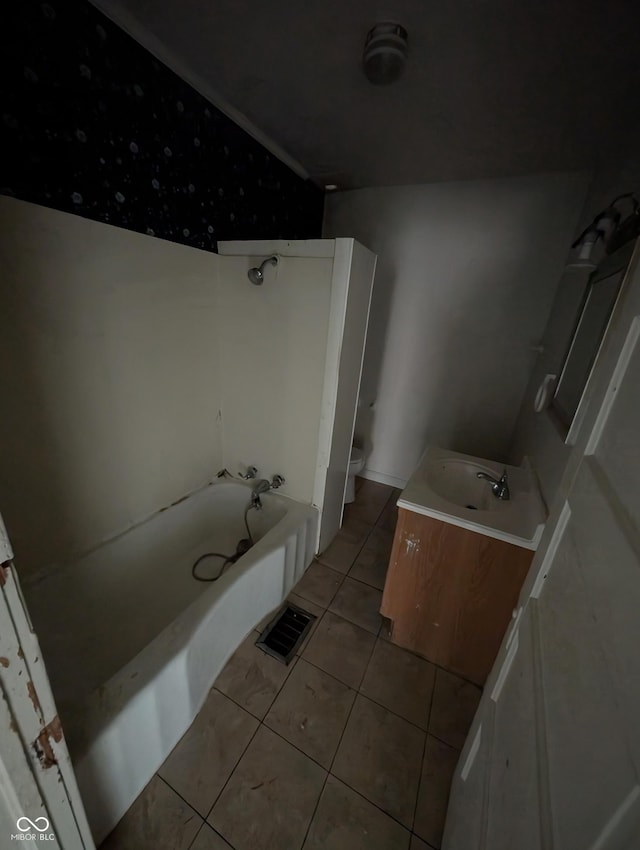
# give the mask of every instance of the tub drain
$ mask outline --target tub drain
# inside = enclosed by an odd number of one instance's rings
[[[304,639],[316,617],[297,606],[287,604],[266,627],[256,642],[257,646],[270,655],[286,664],[290,662]]]

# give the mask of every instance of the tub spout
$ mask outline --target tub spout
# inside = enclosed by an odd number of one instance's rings
[[[260,495],[270,491],[271,485],[269,481],[265,479],[258,479],[253,485],[251,495],[251,503],[254,508],[260,508],[261,506]]]

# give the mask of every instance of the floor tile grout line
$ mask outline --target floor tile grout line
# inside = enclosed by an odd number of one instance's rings
[[[444,745],[460,754],[462,751],[462,747],[457,747],[453,745],[449,742],[436,735],[429,731],[427,732],[428,736],[432,737],[439,742]]]
[[[374,641],[373,648],[368,658],[362,677],[358,686],[356,687],[345,682],[333,674],[327,671],[311,660],[307,658],[303,654],[298,657],[321,672],[329,676],[336,681],[361,695],[373,703],[386,710],[396,717],[403,720],[425,734],[428,733],[428,729],[422,727],[385,705],[380,702],[369,695],[361,691],[361,688],[373,654],[377,640],[382,640],[379,635]],[[431,699],[432,699],[435,688],[435,683],[432,689]],[[353,625],[349,620],[344,621]],[[424,659],[425,663],[431,663]]]
[[[364,547],[368,541],[375,526],[376,525],[369,525],[369,523],[365,523],[368,527],[367,533],[361,545],[358,549],[351,561],[347,570],[342,576],[346,577],[353,566],[353,565],[357,559],[360,555]],[[328,564],[323,564],[337,572],[339,571],[332,567]]]
[[[323,784],[307,828],[301,847],[305,844],[310,830],[315,817],[326,786],[327,781],[338,753],[356,701],[358,694],[358,689],[354,689],[354,698],[352,702],[344,725],[334,753],[329,766],[327,770]]]
[[[423,751],[421,761],[420,775],[416,792],[411,830],[414,830],[417,813],[418,801],[419,801],[424,769],[424,761],[426,753],[427,740],[429,733],[429,728],[431,720],[431,713],[435,697],[437,670],[434,674],[433,685],[430,697],[428,713],[427,714],[427,728],[423,744]]]
[[[312,816],[310,820],[301,846],[303,847],[307,839],[312,824],[317,812],[320,801],[324,792],[329,775],[332,775],[331,772],[341,745],[355,704],[358,696],[360,686],[364,677],[364,672],[368,667],[375,645],[374,641],[366,663],[364,666],[363,673],[357,688],[354,687],[355,695],[353,700],[334,753],[332,758],[320,793],[316,802]]]
[[[361,687],[373,654],[375,647],[375,641],[373,648],[369,655],[361,681],[357,688],[349,685],[313,662],[301,656],[297,657],[306,663],[344,687],[354,692],[354,698],[342,732],[329,768],[325,767],[312,756],[305,752],[295,744],[290,741],[283,735],[265,722],[273,706],[289,677],[284,680],[281,687],[272,701],[269,708],[264,715],[263,719],[259,719],[231,697],[214,687],[212,688],[228,699],[258,722],[258,727],[253,734],[250,740],[236,762],[229,776],[234,772],[242,757],[248,748],[260,725],[262,725],[308,758],[324,770],[330,772],[336,757],[354,705],[357,697],[359,695],[382,709],[387,711],[395,717],[407,723],[415,729],[425,735],[425,744],[423,747],[423,759],[424,757],[424,748],[426,745],[426,736],[430,735],[451,749],[461,752],[461,750],[448,742],[431,733],[428,729],[424,729],[412,721],[401,715],[361,691]],[[187,801],[166,779],[162,780],[167,784],[193,809],[193,805]],[[435,685],[431,692],[429,714],[430,716],[435,690]],[[215,800],[205,819],[207,819],[224,788],[224,785]],[[350,787],[344,780],[340,780]],[[229,780],[227,779],[225,786]]]
[[[211,690],[215,690],[234,703],[237,707],[241,709],[253,719],[257,721],[257,726],[235,763],[222,787],[216,796],[205,818],[206,823],[210,815],[236,769],[258,732],[263,722],[235,700],[215,687],[215,682]],[[282,686],[288,677],[288,674],[282,684]],[[271,705],[267,712],[271,709]]]
[[[199,829],[194,838],[187,849],[188,850],[192,850],[199,836],[203,829],[207,829],[211,830],[214,834],[226,843],[231,849],[231,850],[235,850],[230,843],[226,841],[226,839],[204,819]]]
[[[171,783],[157,772],[154,775],[160,780],[188,806],[197,816],[204,823],[206,819],[187,799],[184,795],[179,792]],[[143,791],[147,789],[148,783]]]

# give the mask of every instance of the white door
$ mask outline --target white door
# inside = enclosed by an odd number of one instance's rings
[[[622,294],[587,391],[590,401],[541,545],[522,593],[516,616],[486,687],[481,704],[455,774],[443,846],[447,850],[552,850],[638,850],[640,846],[640,256],[636,249]]]
[[[36,636],[32,629],[13,565],[10,545],[0,514],[0,723],[0,848],[19,847],[21,841],[47,842],[46,847],[59,847],[65,850],[91,850],[94,845],[84,811]]]

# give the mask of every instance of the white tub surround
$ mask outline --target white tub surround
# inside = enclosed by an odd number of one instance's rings
[[[543,532],[547,514],[534,473],[528,468],[510,466],[493,461],[435,447],[429,447],[425,451],[416,469],[409,480],[397,503],[399,507],[532,550],[536,549]],[[506,471],[510,493],[510,500],[500,500],[493,495],[489,481],[476,478],[479,470],[497,479]]]
[[[316,505],[320,511],[318,550],[323,551],[330,544],[341,524],[376,262],[376,256],[351,238],[296,241],[274,240],[218,243],[222,303],[248,332],[239,334],[236,322],[222,324],[223,358],[230,368],[223,372],[224,463],[231,471],[253,462],[267,478],[276,472],[286,476],[285,492],[297,499]],[[279,256],[277,267],[267,267],[264,285],[255,287],[247,279],[247,271],[272,255]]]
[[[100,843],[119,820],[193,721],[217,675],[247,633],[283,600],[313,559],[318,519],[317,510],[273,493],[262,496],[263,511],[249,511],[248,518],[255,545],[214,583],[200,583],[191,578],[191,566],[198,556],[208,551],[233,552],[239,539],[246,536],[242,514],[249,500],[250,483],[216,482],[184,499],[135,528],[77,560],[40,573],[27,583],[25,591],[67,734],[74,767],[96,843]],[[203,562],[202,573],[215,563]]]

